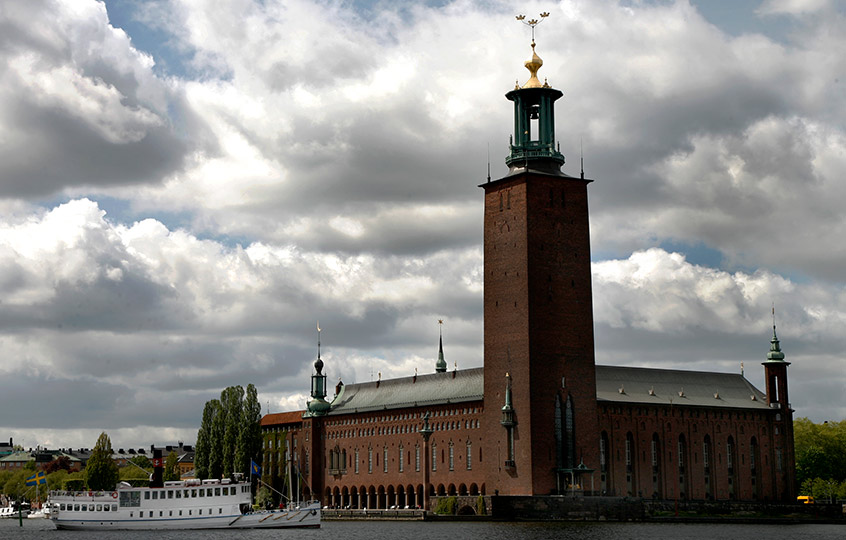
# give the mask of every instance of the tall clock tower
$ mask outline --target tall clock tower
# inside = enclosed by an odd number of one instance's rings
[[[507,495],[540,495],[591,490],[591,469],[598,469],[599,440],[597,418],[587,185],[591,180],[569,176],[559,170],[566,160],[556,147],[554,104],[564,94],[536,77],[542,64],[532,40],[532,57],[524,64],[531,74],[528,81],[505,94],[514,106],[514,132],[506,162],[510,169],[505,177],[485,183],[484,256],[484,415],[487,443],[484,459],[487,476],[486,492]]]

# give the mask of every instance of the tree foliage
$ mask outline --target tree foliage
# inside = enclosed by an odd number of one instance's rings
[[[163,481],[176,481],[180,479],[180,475],[178,463],[178,456],[176,452],[172,450],[168,455],[166,459],[163,474]]]
[[[807,495],[812,495],[820,501],[846,498],[846,421],[815,423],[806,418],[799,418],[794,421],[794,444],[796,460],[796,473],[801,493]]]
[[[55,472],[59,470],[64,470],[69,471],[71,466],[71,462],[69,457],[65,455],[62,455],[45,465],[43,469],[46,475]]]
[[[100,434],[86,465],[85,470],[85,480],[87,485],[90,490],[104,491],[113,490],[118,482],[119,476],[118,467],[112,458],[113,452],[110,439],[107,434],[104,432]]]
[[[217,478],[230,475],[237,472],[248,473],[250,460],[260,460],[262,438],[261,433],[261,411],[255,387],[249,383],[246,391],[240,386],[231,386],[223,390],[219,399],[210,400],[205,404],[200,427],[198,431],[194,464],[197,478]]]
[[[130,462],[141,468],[146,469],[152,469],[153,465],[150,459],[145,455],[141,454],[137,454],[132,458],[128,460]]]

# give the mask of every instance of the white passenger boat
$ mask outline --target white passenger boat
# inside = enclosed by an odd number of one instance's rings
[[[313,502],[286,509],[253,512],[251,502],[251,486],[249,482],[233,482],[225,480],[190,480],[164,483],[163,487],[135,487],[123,482],[112,492],[51,492],[49,500],[52,521],[57,529],[96,530],[122,530],[252,528],[319,527],[321,515],[319,502]]]
[[[9,518],[28,517],[30,509],[28,504],[24,503],[19,513],[17,506],[11,505],[4,507],[0,507],[0,518]]]

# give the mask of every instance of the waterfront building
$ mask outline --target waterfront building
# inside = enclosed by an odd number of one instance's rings
[[[484,367],[448,371],[441,340],[433,372],[401,378],[335,386],[331,399],[319,349],[311,381],[311,398],[305,410],[264,416],[264,476],[277,490],[305,499],[315,497],[332,507],[379,508],[426,506],[429,497],[443,495],[586,496],[629,496],[661,499],[791,501],[795,496],[792,414],[787,387],[787,365],[774,329],[764,368],[767,389],[759,391],[741,374],[595,365],[587,188],[591,180],[562,173],[564,158],[555,141],[554,104],[563,94],[536,76],[542,64],[533,41],[529,81],[505,94],[514,106],[514,130],[505,177],[484,182]]]

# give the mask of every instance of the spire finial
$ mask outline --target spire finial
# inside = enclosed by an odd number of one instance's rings
[[[544,63],[538,56],[535,51],[535,27],[550,15],[547,11],[540,14],[540,19],[531,19],[527,21],[525,15],[517,15],[516,19],[531,28],[532,36],[531,46],[532,48],[532,55],[531,59],[525,62],[525,66],[531,73],[530,79],[524,84],[522,88],[535,88],[548,87],[548,84],[544,83],[542,84],[537,77],[537,72]]]
[[[490,151],[489,147],[490,145],[488,141],[487,148],[487,182],[489,183],[491,179],[491,175],[490,173],[491,169],[490,160]]]
[[[439,329],[439,348],[438,359],[436,363],[436,372],[443,373],[441,372],[446,372],[447,366],[444,358],[442,336],[442,331],[443,319],[438,319]]]
[[[767,362],[784,362],[784,354],[780,348],[780,343],[776,333],[776,327],[774,305],[774,303],[772,308],[773,328],[773,336],[771,340],[771,348],[767,355]]]
[[[580,175],[581,179],[584,179],[584,168],[583,147],[583,137],[580,137],[580,163],[581,171]]]
[[[320,345],[320,334],[321,330],[319,324],[319,320],[317,323],[317,358],[314,364],[315,369],[317,373],[317,375],[321,375],[324,364],[321,358]]]

